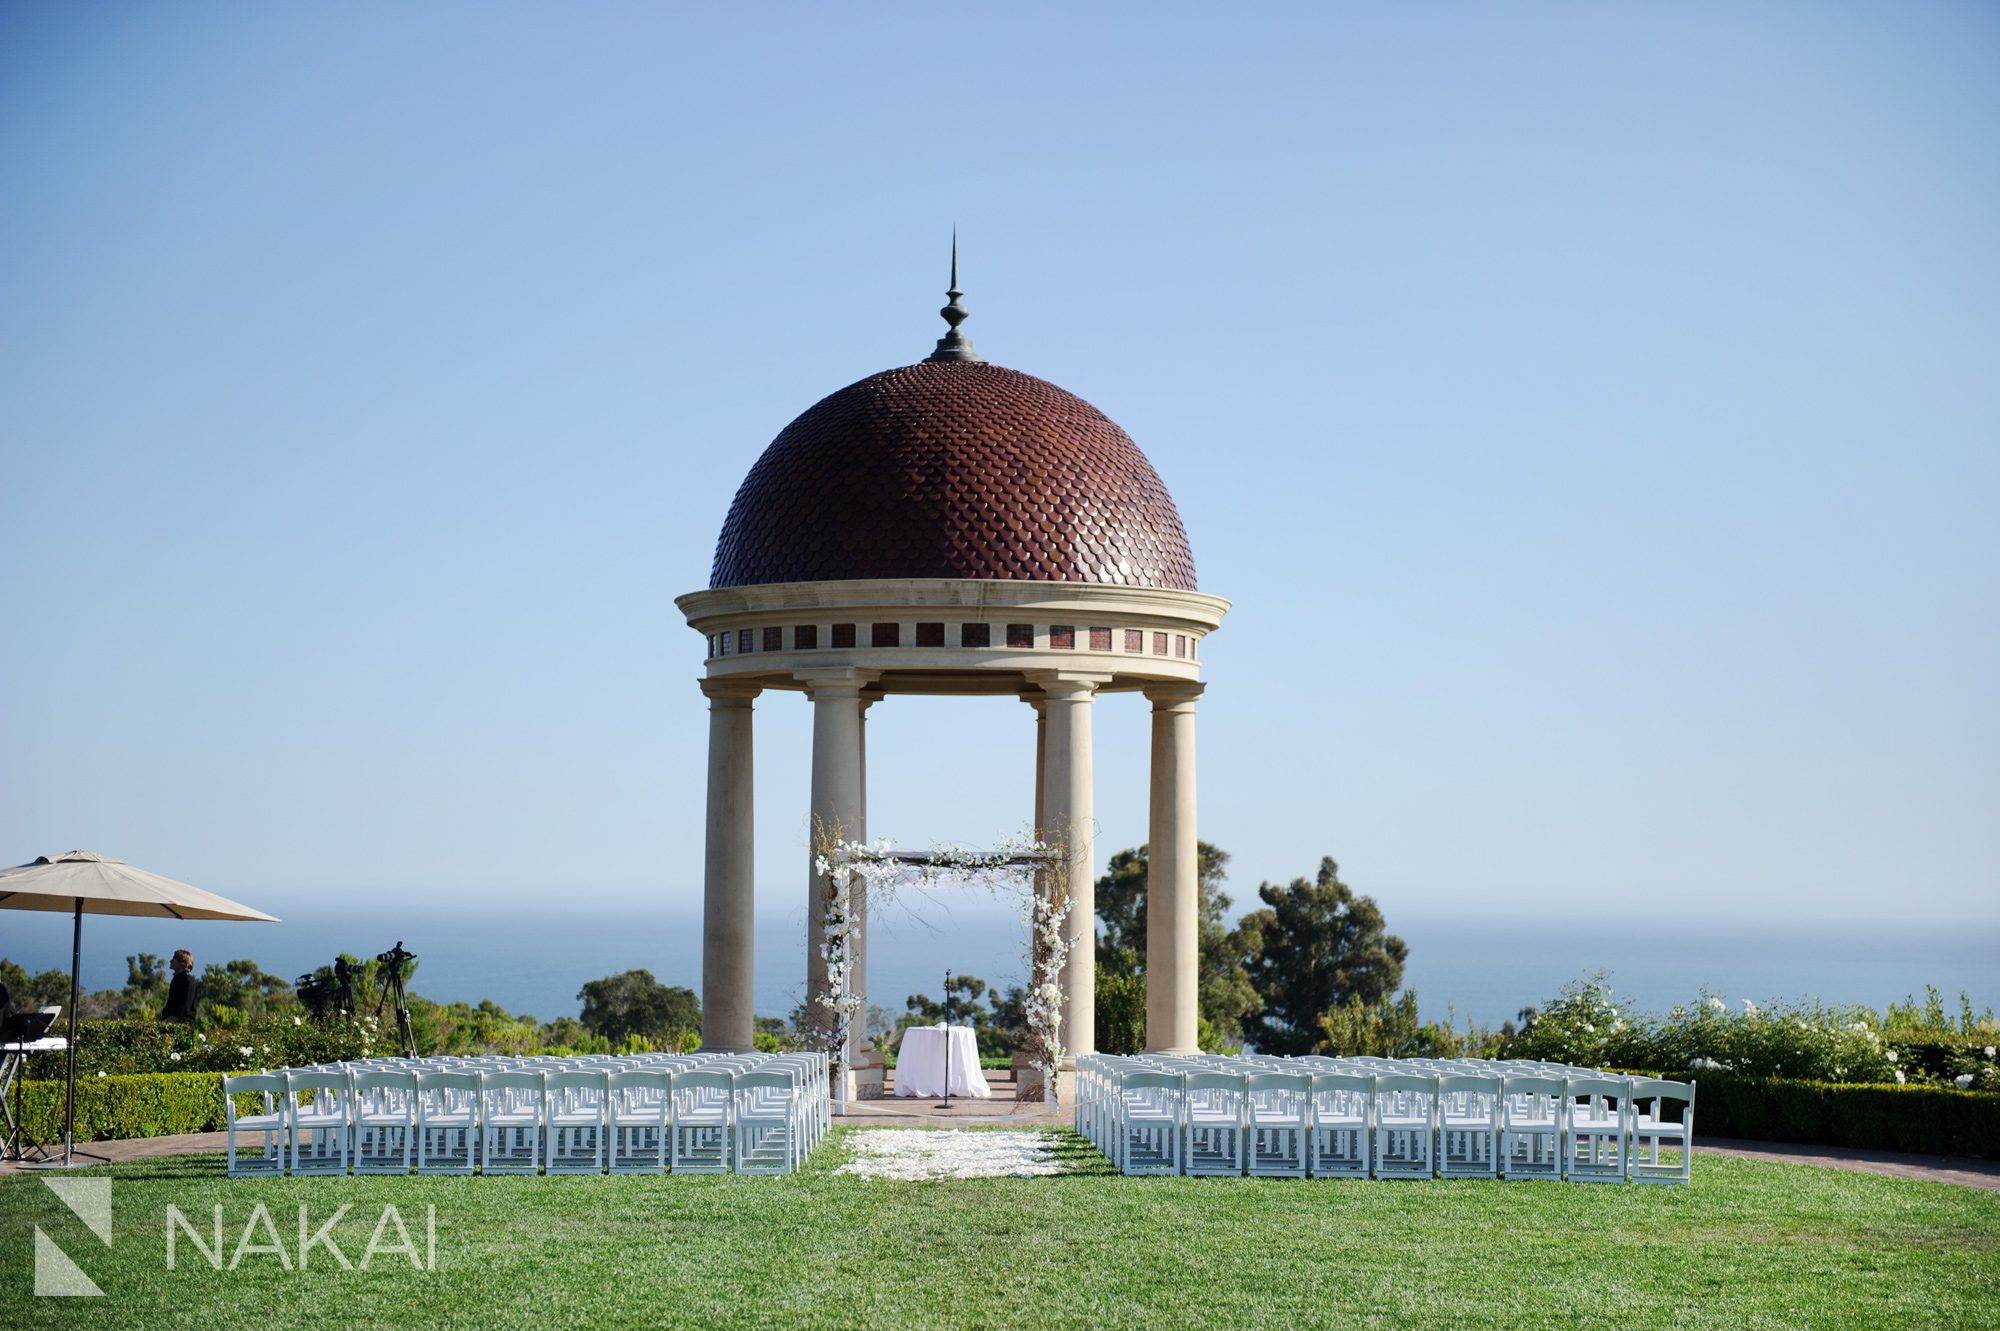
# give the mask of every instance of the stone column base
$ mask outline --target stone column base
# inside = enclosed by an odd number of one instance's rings
[[[886,1097],[886,1062],[884,1054],[880,1051],[871,1049],[863,1052],[856,1057],[852,1073],[856,1098],[864,1100],[879,1100]]]
[[[1012,1070],[1015,1081],[1017,1102],[1044,1102],[1044,1089],[1042,1073],[1024,1054],[1016,1053],[1012,1061]],[[1073,1107],[1076,1090],[1076,1076],[1073,1063],[1058,1068],[1056,1088],[1061,1109],[1067,1110]]]

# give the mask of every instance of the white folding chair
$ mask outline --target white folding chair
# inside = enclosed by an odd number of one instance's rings
[[[733,1082],[734,1111],[734,1170],[739,1174],[786,1174],[796,1168],[803,1130],[798,1082],[791,1072],[782,1070],[758,1070],[736,1075]]]
[[[1375,1079],[1375,1147],[1374,1176],[1378,1179],[1401,1178],[1429,1178],[1435,1175],[1436,1078],[1412,1074],[1378,1074]]]
[[[607,1074],[600,1070],[573,1070],[547,1073],[544,1078],[544,1160],[548,1174],[595,1174],[604,1172],[606,1146],[605,1113]]]
[[[670,1168],[675,1172],[726,1173],[732,1157],[731,1112],[734,1099],[732,1073],[703,1066],[693,1071],[675,1074],[671,1088],[670,1137]]]
[[[608,1171],[612,1173],[661,1173],[667,1170],[669,1150],[668,1122],[672,1073],[663,1067],[632,1069],[610,1074],[607,1079],[606,1120],[608,1139]]]
[[[1127,1175],[1178,1175],[1181,1171],[1182,1078],[1179,1074],[1136,1070],[1108,1083],[1101,1079],[1095,1091],[1105,1100],[1101,1117],[1109,1126],[1109,1153],[1121,1172]]]
[[[1316,1178],[1350,1177],[1367,1179],[1371,1172],[1372,1120],[1374,1076],[1359,1073],[1315,1071],[1311,1078],[1312,1124],[1310,1139],[1310,1174]]]
[[[1629,1081],[1623,1078],[1573,1077],[1567,1078],[1564,1110],[1568,1128],[1567,1147],[1564,1156],[1564,1178],[1574,1182],[1623,1182],[1627,1179],[1630,1102]]]
[[[1191,1176],[1240,1176],[1243,1172],[1245,1101],[1245,1078],[1237,1073],[1198,1071],[1184,1074],[1182,1081],[1183,1156],[1185,1173]]]
[[[1299,1072],[1251,1072],[1245,1079],[1245,1172],[1252,1176],[1305,1178],[1309,1171],[1311,1116],[1311,1077]]]
[[[1565,1080],[1550,1076],[1509,1074],[1502,1077],[1502,1093],[1499,1161],[1502,1174],[1507,1179],[1540,1178],[1561,1179],[1567,1138],[1564,1115],[1567,1100]]]
[[[1437,1173],[1439,1178],[1496,1177],[1498,1172],[1498,1143],[1501,1113],[1502,1079],[1496,1076],[1448,1073],[1438,1076],[1438,1130]]]
[[[316,1070],[289,1070],[284,1074],[286,1086],[286,1111],[290,1117],[291,1171],[294,1175],[345,1175],[349,1169],[350,1101],[347,1073]]]
[[[1638,1183],[1690,1183],[1696,1083],[1634,1078],[1630,1085],[1631,1108],[1629,1178]],[[1678,1119],[1667,1116],[1668,1104],[1677,1102],[1682,1109]],[[1663,1148],[1677,1148],[1677,1159],[1663,1155]]]
[[[419,1070],[416,1075],[417,1147],[416,1171],[421,1174],[471,1175],[477,1166],[480,1137],[480,1080],[478,1072],[455,1070]]]
[[[227,1164],[226,1171],[229,1177],[283,1175],[285,1168],[284,1136],[287,1126],[283,1102],[286,1091],[285,1079],[281,1074],[259,1073],[224,1077]],[[239,1159],[237,1137],[239,1132],[258,1137],[258,1153]],[[250,1113],[238,1113],[237,1096],[261,1096],[261,1108]]]
[[[545,1097],[542,1072],[502,1068],[479,1071],[479,1093],[481,1124],[481,1172],[488,1175],[517,1174],[534,1175],[540,1173]]]
[[[382,1069],[357,1072],[350,1078],[354,1096],[354,1110],[352,1122],[355,1174],[408,1174],[414,1163],[416,1129],[416,1074],[405,1069]]]

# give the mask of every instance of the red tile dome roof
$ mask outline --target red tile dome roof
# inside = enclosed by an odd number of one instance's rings
[[[770,444],[737,491],[717,545],[710,586],[896,578],[951,578],[1086,582],[1195,591],[1194,561],[1174,503],[1150,463],[1124,431],[1084,400],[1033,376],[974,360],[930,360],[876,374],[835,392],[799,416]]]

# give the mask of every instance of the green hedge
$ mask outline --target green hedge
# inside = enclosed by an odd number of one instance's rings
[[[1726,1076],[1712,1073],[1699,1076],[1695,1108],[1697,1137],[1720,1137],[1803,1144],[1843,1146],[1989,1159],[2000,1158],[2000,1095],[1921,1085],[1861,1085]]]
[[[226,1126],[223,1098],[223,1077],[217,1073],[185,1072],[132,1074],[78,1079],[76,1094],[75,1140],[80,1141],[149,1137],[217,1131]],[[26,1081],[20,1087],[23,1117],[29,1133],[43,1142],[61,1141],[65,1110],[64,1081]]]

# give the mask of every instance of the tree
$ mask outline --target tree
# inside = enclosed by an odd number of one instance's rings
[[[972,1027],[982,1057],[1005,1057],[1025,1041],[1025,990],[1017,986],[1003,993],[975,975],[954,976],[942,1002],[920,993],[906,997],[907,1014],[898,1021],[895,1030],[876,1038],[876,1047],[884,1050],[897,1046],[902,1029],[915,1025],[932,1025],[942,1021]],[[984,996],[987,1006],[979,1002]]]
[[[923,993],[906,997],[906,1009],[925,1024],[935,1024],[941,1021],[956,1025],[977,1025],[982,1015],[979,1001],[989,988],[983,978],[967,975],[958,975],[953,978],[944,992],[942,1004]]]
[[[637,969],[586,983],[577,994],[583,1005],[580,1022],[590,1032],[618,1045],[631,1035],[640,1035],[663,1046],[681,1033],[700,1029],[701,1012],[698,998],[690,988],[659,983],[648,969]]]
[[[31,975],[17,963],[0,957],[0,984],[8,988],[14,1008],[23,1010],[68,1003],[69,977],[65,971],[53,968]]]
[[[224,1021],[237,1017],[255,1018],[291,1010],[296,1004],[291,984],[279,976],[264,972],[252,959],[235,959],[222,964],[209,963],[195,982],[197,1004],[200,1010]]]
[[[1145,1046],[1146,1024],[1146,981],[1143,974],[1118,973],[1099,963],[1095,975],[1094,1001],[1096,1046],[1099,1053],[1128,1055],[1141,1052]]]
[[[1335,859],[1324,857],[1315,880],[1295,879],[1287,888],[1264,882],[1258,889],[1264,907],[1245,916],[1238,928],[1249,954],[1248,973],[1263,1008],[1245,1032],[1261,1052],[1290,1055],[1310,1053],[1321,1037],[1320,1014],[1357,1000],[1366,1005],[1378,1004],[1400,985],[1407,947],[1403,940],[1386,933],[1382,914],[1372,898],[1357,895],[1339,879]]]
[[[1232,898],[1222,890],[1229,853],[1211,844],[1198,841],[1199,916],[1198,921],[1199,1011],[1216,1035],[1228,1041],[1241,1041],[1246,1019],[1258,1009],[1258,999],[1245,966],[1247,957],[1242,936],[1226,924]],[[1097,943],[1097,961],[1109,976],[1128,976],[1144,974],[1148,849],[1143,846],[1114,853],[1107,874],[1096,883],[1096,912],[1103,929]]]

